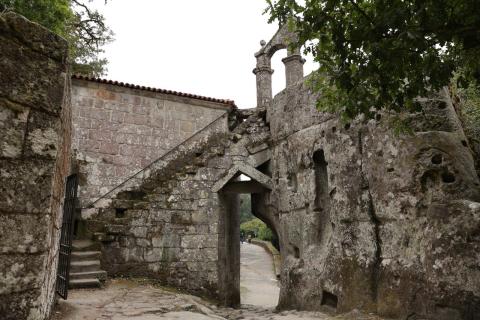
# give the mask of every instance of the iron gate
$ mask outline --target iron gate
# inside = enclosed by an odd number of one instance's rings
[[[56,283],[56,291],[63,299],[67,299],[68,293],[70,262],[72,245],[73,231],[73,226],[77,193],[77,188],[78,184],[77,179],[77,175],[74,174],[67,177],[63,213],[63,217],[60,240],[59,254],[59,258]]]

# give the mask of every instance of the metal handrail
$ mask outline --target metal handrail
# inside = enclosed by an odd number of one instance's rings
[[[196,132],[185,140],[178,144],[158,158],[153,161],[145,167],[141,169],[113,188],[89,204],[86,208],[93,208],[94,204],[100,200],[104,198],[111,193],[124,185],[129,181],[139,174],[143,172],[152,166],[159,161],[163,160],[167,156],[177,150],[183,145],[190,141],[209,128],[218,120],[224,117],[230,113],[227,111],[220,116],[216,118],[204,127]]]

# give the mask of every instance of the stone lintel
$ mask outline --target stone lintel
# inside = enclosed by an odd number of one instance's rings
[[[272,189],[272,185],[271,178],[267,176],[253,167],[244,163],[238,163],[231,167],[227,173],[223,178],[216,182],[212,188],[212,192],[218,192],[233,178],[239,174],[242,173],[248,176],[259,183],[264,187],[270,190]]]

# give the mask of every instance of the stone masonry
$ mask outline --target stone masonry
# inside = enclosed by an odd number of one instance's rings
[[[282,261],[279,309],[326,310],[343,314],[356,309],[394,319],[480,320],[480,180],[475,170],[473,154],[447,89],[420,100],[422,113],[404,114],[377,113],[374,119],[358,118],[346,124],[336,115],[317,111],[315,106],[319,95],[311,91],[303,75],[303,60],[298,49],[289,46],[296,36],[282,27],[268,43],[262,42],[256,57],[257,108],[237,111],[232,102],[76,76],[73,81],[74,166],[81,176],[80,203],[83,229],[80,236],[96,241],[102,252],[101,263],[110,276],[143,277],[217,299],[223,305],[237,307],[240,303],[239,269],[239,193],[252,194],[252,212],[267,224],[279,238]],[[1,36],[0,93],[0,164],[0,240],[0,315],[7,314],[7,319],[45,319],[52,305],[61,197],[69,158],[69,79],[66,72],[64,41],[18,16],[2,15],[0,19]],[[271,90],[271,58],[280,49],[288,49],[285,67],[287,87],[273,98]],[[397,134],[392,128],[392,120],[400,116],[414,131],[410,134]],[[251,177],[249,181],[238,179],[241,174]]]
[[[395,134],[391,126],[393,115],[380,111],[373,120],[360,118],[345,124],[336,115],[317,111],[314,104],[318,98],[303,80],[303,60],[296,50],[289,50],[286,60],[287,88],[272,98],[270,59],[277,50],[288,47],[294,36],[285,29],[281,30],[256,53],[257,65],[254,71],[257,78],[258,107],[254,110],[235,112],[229,117],[237,119],[227,132],[207,135],[189,144],[165,161],[148,169],[148,173],[120,190],[91,215],[90,228],[103,235],[104,264],[111,274],[154,277],[172,285],[197,293],[213,295],[226,305],[236,306],[239,302],[238,271],[238,193],[252,193],[252,212],[272,228],[279,238],[282,258],[281,289],[279,307],[313,310],[329,309],[340,313],[358,309],[397,319],[422,319],[477,320],[480,316],[479,230],[480,226],[480,186],[472,154],[447,89],[419,102],[423,105],[423,113],[401,115],[412,127],[414,134]],[[241,172],[251,177],[253,181],[245,183],[237,179]]]
[[[233,101],[214,99],[148,88],[74,75],[72,85],[72,104],[74,135],[73,146],[80,176],[79,194],[80,206],[85,207],[158,158],[163,154],[235,106]]]
[[[70,80],[66,63],[67,42],[40,26],[12,13],[0,14],[0,201],[0,318],[4,320],[32,319],[44,319],[48,317],[55,298],[55,285],[58,255],[58,248],[65,177],[69,173],[71,121],[70,110]]]
[[[87,210],[89,218],[87,222],[89,231],[102,240],[103,260],[102,266],[113,276],[138,276],[158,279],[168,284],[201,294],[218,297],[219,272],[223,272],[224,268],[219,268],[219,244],[225,231],[221,223],[219,208],[219,195],[211,189],[223,173],[235,163],[243,163],[250,155],[265,150],[266,146],[248,151],[246,147],[260,145],[267,136],[267,129],[262,121],[252,114],[248,119],[231,132],[227,131],[223,121],[214,128],[208,128],[206,134],[188,143],[148,170],[150,174],[144,175],[138,184],[127,184],[120,189],[113,198],[99,204],[97,208]],[[234,140],[236,144],[235,148],[228,149]],[[258,157],[259,162],[265,161],[265,157]]]

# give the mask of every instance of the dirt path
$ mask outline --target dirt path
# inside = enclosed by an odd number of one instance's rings
[[[272,257],[261,247],[253,244],[243,243],[241,246],[241,267],[240,274],[241,278],[240,282],[241,288],[241,303],[246,304],[265,307],[274,307],[278,304],[279,290],[278,282],[274,273]]]

